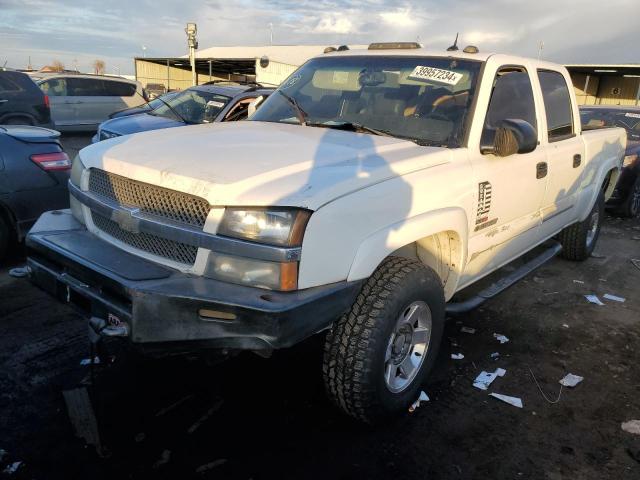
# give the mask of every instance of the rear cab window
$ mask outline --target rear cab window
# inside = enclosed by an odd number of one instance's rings
[[[575,131],[573,119],[573,111],[570,93],[565,78],[560,72],[548,70],[538,70],[537,74],[540,83],[546,116],[548,141],[551,142],[560,141],[575,136]]]

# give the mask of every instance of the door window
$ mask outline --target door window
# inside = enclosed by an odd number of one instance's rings
[[[528,121],[535,129],[537,127],[535,105],[532,87],[528,73],[523,69],[510,68],[499,71],[494,81],[494,85],[484,127],[485,132],[494,131],[501,126],[502,122],[507,119],[515,119]]]
[[[538,75],[541,87],[545,108],[549,142],[556,141],[572,137],[574,132],[572,106],[570,94],[564,77],[561,73],[553,71],[539,70]]]
[[[104,96],[104,92],[103,81],[98,79],[78,78],[69,78],[67,81],[67,91],[69,96]]]
[[[54,79],[51,79],[41,83],[39,86],[44,93],[49,96],[67,96],[67,87],[66,80],[62,78],[58,78]]]
[[[127,97],[134,96],[136,92],[136,85],[134,84],[116,81],[104,80],[105,94],[109,96]]]
[[[0,76],[0,93],[9,92],[13,92],[21,90],[21,88],[15,83],[9,79],[5,77]]]

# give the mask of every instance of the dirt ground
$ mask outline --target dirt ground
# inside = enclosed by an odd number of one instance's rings
[[[640,418],[640,297],[640,271],[629,260],[640,257],[640,222],[607,217],[595,258],[577,265],[557,258],[475,312],[448,321],[438,366],[424,389],[431,399],[412,414],[379,428],[363,427],[340,415],[325,399],[321,377],[321,337],[265,359],[247,353],[220,365],[210,366],[197,359],[178,358],[144,362],[130,356],[116,343],[108,346],[116,361],[97,370],[93,386],[88,386],[103,447],[102,457],[74,435],[62,392],[88,385],[89,367],[79,365],[89,354],[86,321],[27,282],[8,276],[8,269],[23,262],[19,251],[0,267],[0,450],[0,471],[17,460],[23,462],[15,474],[0,473],[0,478],[75,479],[168,478],[303,479],[636,479],[640,478],[640,437],[621,430],[621,422]],[[471,386],[479,371],[500,368],[506,369],[506,376],[496,379],[487,393]],[[586,377],[576,388],[563,390],[558,402],[545,401],[532,377],[533,372],[546,396],[553,401],[559,396],[559,379],[569,372]],[[627,299],[624,303],[605,300],[605,306],[590,305],[583,295],[594,293],[601,297],[608,292]],[[523,398],[523,410],[487,396],[490,391]],[[502,333],[511,340],[502,346],[492,334]],[[477,329],[474,335],[460,332],[462,325]],[[451,353],[464,353],[464,360],[451,360]]]

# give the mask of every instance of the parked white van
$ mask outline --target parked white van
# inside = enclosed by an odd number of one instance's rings
[[[62,131],[95,131],[100,123],[108,119],[109,115],[117,111],[143,104],[147,101],[140,83],[122,78],[93,75],[71,74],[56,74],[45,78],[37,82],[41,89],[50,98],[51,112],[52,119],[56,129]]]

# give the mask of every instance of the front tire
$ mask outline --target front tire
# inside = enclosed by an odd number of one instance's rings
[[[11,230],[2,215],[0,213],[0,260],[3,260],[5,257],[10,243],[11,237]]]
[[[442,285],[439,278],[434,271],[415,260],[399,257],[389,257],[378,268],[365,284],[351,309],[336,322],[327,336],[324,349],[323,373],[326,390],[332,401],[345,413],[358,420],[371,423],[404,411],[416,400],[422,383],[435,362],[444,327],[445,302]]]
[[[594,250],[599,236],[605,211],[605,204],[604,195],[601,191],[589,215],[584,221],[576,223],[567,227],[559,233],[559,240],[562,245],[562,257],[568,260],[577,261],[583,261],[590,257]]]

